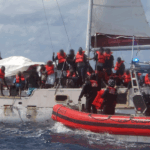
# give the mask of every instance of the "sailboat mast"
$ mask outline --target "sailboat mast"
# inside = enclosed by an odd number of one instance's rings
[[[86,44],[86,53],[88,57],[90,56],[90,52],[91,38],[91,32],[92,18],[92,12],[93,4],[93,0],[89,0],[88,16],[87,30]]]

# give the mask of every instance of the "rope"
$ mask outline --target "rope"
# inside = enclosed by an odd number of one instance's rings
[[[44,12],[45,14],[45,18],[47,23],[49,35],[51,46],[53,51],[54,51],[51,37],[49,25],[46,13],[46,10],[44,5],[44,1],[42,0]]]
[[[65,30],[68,40],[70,47],[71,48],[72,48],[71,44],[67,31],[64,20],[63,19],[63,18],[60,8],[58,1],[56,0],[57,6],[58,6],[58,10],[59,10],[62,21],[64,26]]]

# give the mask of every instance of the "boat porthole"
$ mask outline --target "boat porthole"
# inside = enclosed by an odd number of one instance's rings
[[[17,103],[21,105],[22,103],[23,102],[19,102]]]

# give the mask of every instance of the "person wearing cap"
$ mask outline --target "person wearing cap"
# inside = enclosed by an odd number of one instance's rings
[[[0,70],[0,83],[1,95],[4,96],[3,91],[3,84],[5,84],[6,85],[8,90],[9,90],[9,88],[6,82],[5,77],[5,66],[2,66]]]
[[[93,113],[97,113],[97,111],[96,107],[92,104],[94,100],[97,95],[98,87],[98,83],[97,83],[95,74],[91,74],[90,78],[89,79],[88,77],[84,85],[83,86],[81,93],[80,93],[78,101],[80,102],[82,97],[83,97],[84,94],[86,98],[86,112],[90,113],[91,111],[91,106],[92,108]]]
[[[76,55],[75,61],[77,69],[78,75],[81,81],[79,81],[83,84],[85,81],[86,76],[87,62],[87,58],[85,54],[85,51],[83,51],[82,47],[80,47]]]
[[[111,115],[115,114],[115,108],[117,100],[117,89],[115,87],[115,83],[114,79],[109,79],[108,82],[108,86],[107,88],[102,95],[101,98],[105,99],[104,100],[102,106],[103,104],[103,114],[106,114]]]
[[[45,66],[47,74],[47,76],[46,83],[45,83],[47,88],[53,87],[54,85],[55,79],[54,66],[52,61],[48,61],[46,66]]]

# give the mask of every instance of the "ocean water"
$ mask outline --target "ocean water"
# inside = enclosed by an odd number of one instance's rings
[[[121,150],[129,150],[150,149],[150,143],[141,143],[137,141],[133,142],[122,141],[118,139],[114,138],[114,136],[106,133],[107,134],[98,134],[86,131],[80,130],[74,130],[67,127],[66,127],[60,123],[57,123],[52,121],[46,123],[40,124],[36,123],[14,124],[0,124],[0,149],[7,150],[81,150],[104,149],[108,149],[112,150],[116,149]]]

